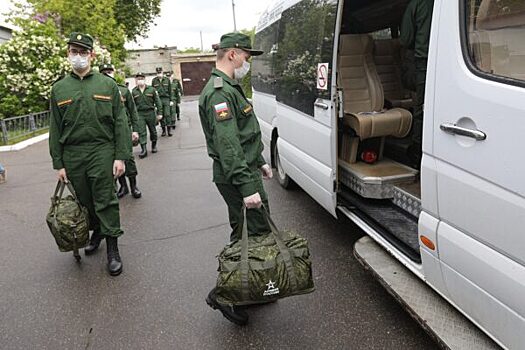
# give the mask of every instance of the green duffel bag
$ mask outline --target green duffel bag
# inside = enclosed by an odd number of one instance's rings
[[[224,248],[218,257],[219,263],[219,274],[217,282],[217,299],[219,303],[229,305],[246,305],[270,302],[285,297],[313,292],[315,288],[312,276],[312,271],[308,241],[294,232],[278,230],[270,216],[264,211],[272,231],[268,234],[257,236],[248,236],[246,214],[246,209],[243,210],[242,240],[231,243]]]
[[[78,250],[86,246],[89,241],[89,217],[88,210],[79,202],[72,185],[68,182],[66,183],[59,181],[54,194],[51,200],[51,206],[47,215],[46,220],[48,226],[61,252],[66,252],[73,251],[76,259],[80,261],[80,256]],[[72,194],[63,199],[63,193],[66,186]]]

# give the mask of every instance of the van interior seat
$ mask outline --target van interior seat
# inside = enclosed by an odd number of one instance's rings
[[[399,39],[388,39],[374,40],[373,58],[384,92],[385,99],[390,102],[393,107],[398,107],[407,108],[413,107],[413,100],[410,92],[403,87],[402,80],[402,51]]]
[[[407,109],[395,108],[388,110],[384,109],[384,91],[378,75],[372,54],[374,49],[373,40],[368,34],[346,34],[340,36],[339,59],[339,85],[343,88],[344,100],[344,114],[343,123],[353,129],[360,140],[377,137],[393,136],[400,138],[407,136],[410,130],[412,122],[412,115]]]

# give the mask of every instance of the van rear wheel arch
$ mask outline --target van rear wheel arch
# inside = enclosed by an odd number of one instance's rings
[[[275,128],[272,133],[271,148],[271,157],[272,167],[276,169],[276,176],[279,183],[283,188],[288,189],[292,189],[295,183],[293,181],[286,173],[282,168],[279,156],[279,153],[277,144],[278,136],[278,132]]]

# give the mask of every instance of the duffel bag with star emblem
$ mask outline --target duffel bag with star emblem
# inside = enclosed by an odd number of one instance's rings
[[[247,209],[243,208],[243,224],[238,226],[242,231],[241,240],[233,242],[226,246],[218,256],[219,264],[219,275],[217,281],[217,301],[222,304],[229,305],[247,305],[271,302],[285,297],[313,292],[315,288],[312,275],[312,268],[308,243],[306,239],[291,231],[280,231],[275,224],[265,209],[266,217],[271,228],[271,232],[266,235],[248,236],[246,213]]]

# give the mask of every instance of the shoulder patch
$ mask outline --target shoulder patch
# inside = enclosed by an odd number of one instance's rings
[[[218,77],[214,78],[214,88],[217,89],[222,88],[224,86],[224,82],[222,77]]]
[[[214,105],[215,117],[218,122],[221,122],[227,120],[232,119],[232,115],[231,114],[227,103],[225,102]]]

